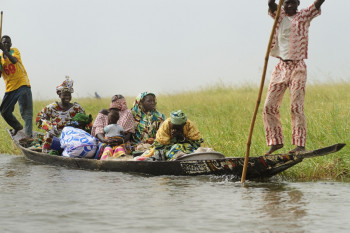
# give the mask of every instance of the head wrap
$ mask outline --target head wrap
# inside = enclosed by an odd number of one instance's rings
[[[74,121],[85,124],[88,124],[92,122],[92,116],[91,114],[87,115],[86,115],[82,113],[77,113],[72,119],[72,121]]]
[[[135,101],[133,105],[132,111],[139,112],[143,112],[144,110],[142,106],[141,102],[145,96],[149,95],[153,95],[155,98],[156,101],[156,97],[154,93],[148,92],[144,92],[142,93],[141,93],[137,96]]]
[[[187,115],[180,110],[176,111],[171,112],[170,116],[171,120],[171,123],[175,125],[181,125],[186,123],[187,119]]]
[[[65,76],[65,81],[60,85],[56,87],[56,91],[58,95],[59,94],[62,92],[68,92],[73,93],[74,91],[73,86],[73,82],[74,84],[73,80],[71,80],[69,76]]]
[[[112,108],[116,108],[120,110],[121,111],[123,111],[127,109],[127,106],[125,98],[121,95],[116,95],[114,96],[113,96],[109,107],[110,109]]]

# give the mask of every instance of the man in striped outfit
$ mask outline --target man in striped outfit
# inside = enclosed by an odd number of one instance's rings
[[[280,17],[277,23],[275,34],[272,43],[270,55],[279,58],[279,62],[273,70],[263,111],[263,119],[267,143],[270,148],[266,156],[283,147],[284,143],[284,139],[281,125],[279,109],[285,91],[288,87],[290,91],[292,132],[292,144],[297,146],[291,152],[299,152],[305,150],[306,136],[306,121],[304,113],[304,108],[305,88],[307,76],[307,71],[304,59],[307,59],[308,47],[308,33],[311,20],[321,13],[320,7],[325,0],[316,0],[312,5],[305,9],[298,11],[300,0],[285,0],[282,8]],[[270,15],[275,18],[277,9],[277,5],[274,0],[268,1]]]

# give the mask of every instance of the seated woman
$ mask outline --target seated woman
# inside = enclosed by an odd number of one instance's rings
[[[102,109],[98,114],[93,124],[91,134],[99,139],[102,143],[109,143],[108,139],[105,138],[104,127],[108,126],[108,114],[112,111],[119,111],[119,119],[117,124],[124,128],[124,141],[126,142],[131,140],[131,135],[135,132],[134,125],[134,120],[131,111],[127,108],[127,104],[125,98],[121,95],[114,95],[111,100],[110,104],[109,109]]]
[[[135,123],[135,133],[133,136],[133,142],[138,145],[134,150],[140,151],[144,151],[149,148],[151,144],[153,144],[156,134],[156,133],[159,128],[161,124],[165,119],[164,115],[156,110],[156,97],[154,93],[145,92],[138,95],[135,101],[132,109],[132,113],[134,117]]]
[[[135,159],[137,160],[142,160],[145,158],[153,156],[159,159],[174,160],[186,154],[192,153],[199,148],[203,141],[199,131],[192,121],[188,120],[186,115],[180,110],[171,113],[170,118],[166,119],[159,129],[156,135],[156,139],[149,152],[146,151],[141,157]]]
[[[121,139],[122,143],[121,144],[117,142],[113,142],[107,145],[104,149],[102,155],[100,159],[102,160],[109,159],[116,159],[121,157],[125,157],[126,154],[125,145],[123,142],[124,135],[124,131],[123,127],[118,124],[117,123],[119,119],[119,115],[118,111],[110,111],[108,115],[108,124],[104,129],[105,135],[105,139],[107,139],[110,141],[118,141],[118,139]]]
[[[116,124],[120,125],[124,131],[124,143],[128,145],[131,139],[132,135],[135,131],[134,126],[134,119],[130,109],[128,109],[125,98],[121,95],[114,95],[111,100],[110,104],[109,109],[102,109],[98,114],[93,124],[91,132],[92,136],[94,136],[98,138],[101,143],[105,144],[100,148],[101,152],[100,155],[102,155],[105,146],[109,144],[113,144],[117,143],[119,144],[123,143],[123,141],[119,139],[115,138],[106,138],[105,135],[104,129],[108,124],[108,114],[111,112],[119,112],[119,119]],[[128,147],[130,146],[125,146]]]
[[[58,137],[66,124],[70,122],[73,117],[78,113],[86,114],[84,110],[77,102],[71,103],[72,95],[70,94],[74,92],[73,85],[73,81],[66,75],[66,80],[59,86],[57,86],[56,91],[61,101],[59,102],[55,102],[43,108],[38,114],[36,118],[36,123],[38,127],[45,130],[46,132],[43,139],[42,152],[48,152],[51,146],[52,141],[54,136]]]

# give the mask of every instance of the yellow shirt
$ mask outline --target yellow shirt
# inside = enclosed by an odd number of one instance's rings
[[[171,135],[170,128],[170,118],[168,118],[162,123],[158,131],[157,130],[156,138],[157,142],[158,142],[163,145],[167,145],[170,144]],[[192,121],[188,120],[187,120],[184,126],[183,131],[184,135],[186,138],[194,141],[202,139],[199,131]]]
[[[12,63],[9,59],[9,58],[4,59],[3,54],[1,54],[1,66],[0,66],[2,74],[6,87],[5,93],[6,92],[10,92],[16,90],[22,86],[27,85],[25,86],[30,86],[30,84],[28,76],[26,71],[22,63],[21,56],[19,50],[16,48],[11,48],[10,50],[10,54],[17,59],[17,63],[16,64],[12,64]]]

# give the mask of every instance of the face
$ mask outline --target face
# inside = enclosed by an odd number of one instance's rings
[[[285,0],[283,6],[285,11],[287,15],[291,16],[295,14],[296,14],[299,4],[300,4],[299,0]]]
[[[3,37],[1,41],[5,48],[6,49],[9,51],[12,45],[11,40],[11,39],[7,37]]]
[[[127,104],[125,99],[123,98],[121,99],[119,99],[120,109],[123,110],[127,109]]]
[[[146,95],[143,99],[141,103],[142,103],[142,106],[145,112],[152,111],[150,110],[155,110],[156,104],[155,96],[153,95]]]
[[[71,93],[66,91],[65,92],[61,92],[59,95],[59,99],[60,98],[62,103],[65,104],[71,103],[70,102],[72,98]]]
[[[171,123],[171,129],[177,131],[182,132],[185,124],[180,125],[176,125]]]

